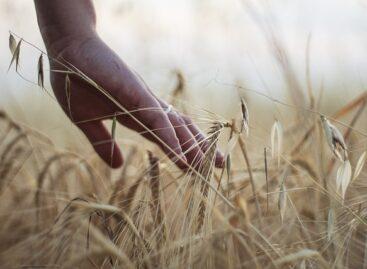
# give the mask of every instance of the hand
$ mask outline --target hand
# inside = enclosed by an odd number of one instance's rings
[[[204,136],[189,118],[174,111],[168,113],[164,112],[168,105],[153,94],[145,83],[96,35],[58,40],[47,49],[52,57],[71,64],[77,68],[99,85],[123,107],[127,110],[131,111],[131,115],[126,114],[120,115],[124,111],[97,89],[76,75],[70,75],[70,100],[67,96],[65,88],[65,74],[57,72],[51,72],[51,83],[56,97],[64,111],[86,136],[100,157],[109,165],[114,168],[121,166],[123,162],[122,154],[117,144],[112,147],[113,140],[109,132],[102,123],[102,119],[110,119],[117,113],[117,121],[128,128],[140,133],[145,137],[159,146],[180,168],[185,169],[189,165],[196,166],[203,159],[205,151],[209,145]],[[65,69],[55,61],[50,60],[51,70]],[[223,162],[222,154],[216,153],[216,165],[221,166]]]

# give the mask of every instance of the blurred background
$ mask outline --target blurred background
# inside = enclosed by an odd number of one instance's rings
[[[185,78],[187,95],[191,105],[201,109],[207,109],[229,119],[238,109],[238,90],[233,85],[240,85],[289,103],[287,87],[283,72],[268,37],[273,35],[286,54],[287,61],[299,86],[306,95],[307,81],[307,60],[309,64],[309,84],[317,97],[323,89],[323,97],[320,107],[321,112],[330,113],[363,92],[367,79],[364,73],[367,68],[367,3],[359,0],[281,0],[265,1],[213,0],[151,0],[95,0],[98,17],[98,31],[105,41],[131,66],[140,73],[153,90],[160,96],[168,98],[176,83],[175,70],[179,70]],[[12,117],[25,122],[46,133],[57,141],[60,134],[81,135],[74,132],[74,127],[68,122],[55,101],[36,86],[20,78],[13,70],[7,71],[11,57],[8,47],[9,30],[43,49],[43,44],[37,24],[33,1],[25,0],[0,0],[0,41],[0,104]],[[290,110],[281,111],[279,105],[253,92],[242,92],[248,101],[253,120],[257,115],[265,121],[255,122],[268,130],[275,117],[282,119]],[[24,45],[21,52],[21,73],[31,81],[37,81],[37,62],[39,53],[30,46]],[[64,128],[66,123],[71,128]]]

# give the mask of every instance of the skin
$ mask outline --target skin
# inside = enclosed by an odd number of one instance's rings
[[[129,111],[137,111],[132,113],[135,119],[128,115],[121,115],[117,117],[117,121],[124,126],[137,132],[158,145],[167,155],[173,161],[182,169],[187,169],[188,165],[197,167],[204,155],[209,145],[202,133],[190,118],[175,111],[164,112],[168,105],[157,97],[153,93],[140,77],[110,48],[103,41],[96,32],[96,16],[92,1],[88,0],[34,0],[39,27],[49,55],[51,70],[66,70],[52,58],[69,63],[76,67],[105,90],[122,106]],[[50,80],[54,93],[59,103],[66,114],[85,135],[93,146],[98,155],[109,165],[113,168],[120,167],[123,163],[123,158],[119,146],[111,144],[113,140],[110,133],[103,124],[101,118],[106,119],[111,118],[117,113],[122,112],[121,108],[92,86],[75,75],[70,75],[70,103],[68,100],[65,88],[65,74],[58,72],[50,72]],[[217,151],[216,158],[216,166],[221,167],[223,163],[223,156]],[[114,148],[113,155],[110,151]]]

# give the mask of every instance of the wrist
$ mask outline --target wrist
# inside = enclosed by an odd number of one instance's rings
[[[77,0],[79,1],[71,0],[34,0],[37,13],[37,18],[40,30],[49,54],[55,55],[62,49],[61,46],[77,40],[84,40],[96,36],[96,14],[91,0]]]
[[[96,31],[92,30],[84,30],[77,33],[72,32],[60,34],[58,30],[52,27],[46,27],[44,28],[40,28],[41,32],[47,51],[50,56],[55,57],[59,56],[66,48],[74,46],[82,43],[88,40],[93,39],[98,37]]]

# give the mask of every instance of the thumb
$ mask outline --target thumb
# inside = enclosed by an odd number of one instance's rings
[[[78,126],[80,129],[86,136],[92,145],[97,154],[112,168],[117,168],[121,166],[123,162],[123,158],[120,150],[118,146],[112,139],[112,137],[109,132],[106,128],[101,121],[95,121],[79,124]],[[113,153],[111,152],[113,148]]]

